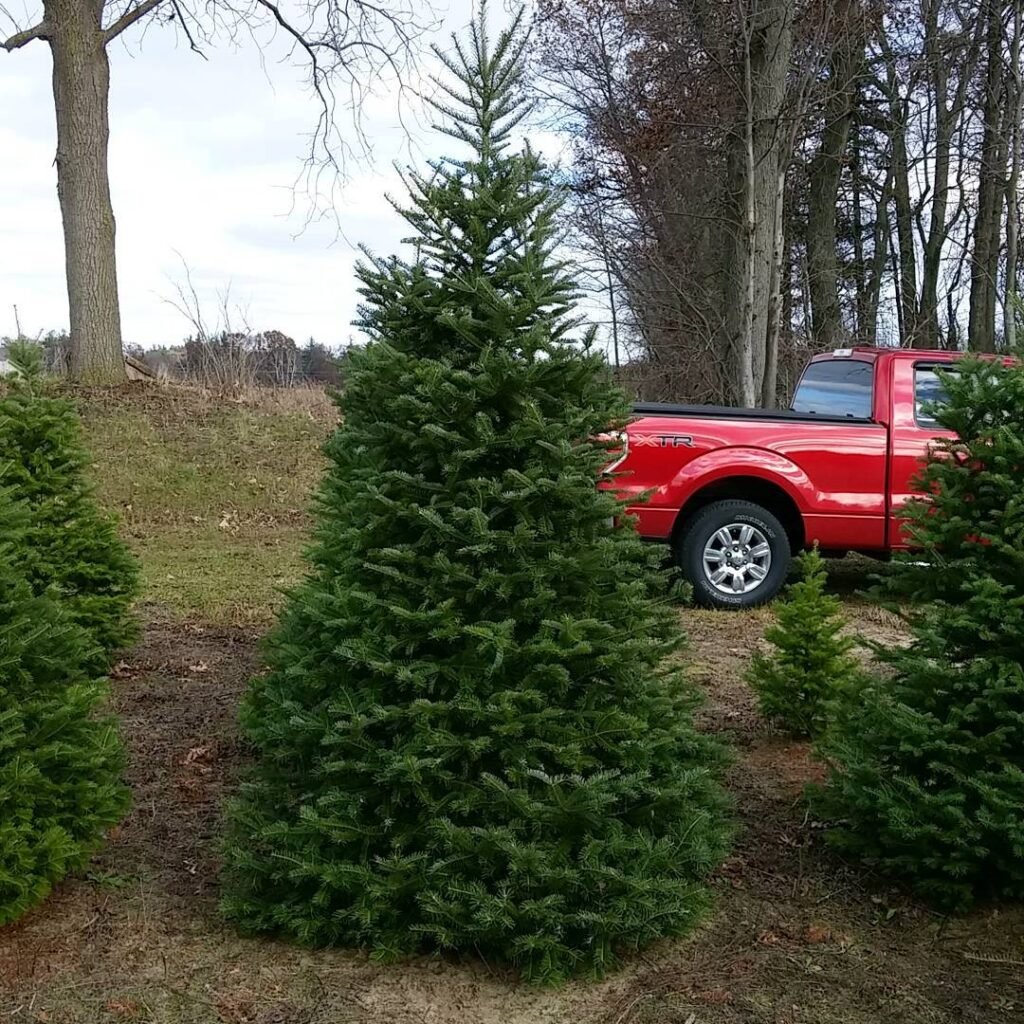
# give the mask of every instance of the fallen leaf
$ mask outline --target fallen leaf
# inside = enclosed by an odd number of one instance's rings
[[[197,765],[197,762],[202,762],[211,760],[212,750],[211,746],[199,746],[190,749],[186,755],[182,763],[185,765]]]
[[[104,1005],[104,1009],[109,1013],[115,1016],[125,1018],[134,1018],[138,1017],[141,1011],[140,1005],[133,1000],[108,1000]]]

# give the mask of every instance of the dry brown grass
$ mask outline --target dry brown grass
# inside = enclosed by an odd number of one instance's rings
[[[291,387],[274,387],[251,384],[225,389],[206,387],[190,382],[159,380],[144,382],[133,382],[110,387],[87,387],[57,384],[56,391],[75,401],[83,410],[114,404],[121,406],[156,404],[175,405],[189,409],[205,410],[226,405],[240,405],[270,413],[304,413],[319,421],[333,422],[336,417],[336,408],[326,387],[315,382],[301,383]]]

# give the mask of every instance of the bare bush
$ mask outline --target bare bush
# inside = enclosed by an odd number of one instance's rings
[[[323,368],[330,362],[331,351],[311,340],[305,349],[300,349],[292,338],[278,330],[256,331],[250,326],[247,309],[232,300],[230,283],[216,292],[216,302],[212,306],[201,299],[188,264],[182,257],[183,277],[174,283],[174,296],[165,300],[191,324],[192,332],[177,355],[176,375],[184,380],[219,392],[233,394],[256,387],[291,387],[307,376],[304,372],[305,363],[316,364],[326,382],[335,383]]]

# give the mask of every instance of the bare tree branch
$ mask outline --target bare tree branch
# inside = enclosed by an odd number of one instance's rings
[[[403,126],[402,98],[409,89],[406,74],[413,62],[416,38],[431,26],[433,14],[429,3],[405,0],[382,5],[369,0],[305,0],[300,4],[289,4],[279,0],[248,0],[265,16],[264,20],[235,10],[232,4],[240,0],[224,0],[224,10],[235,15],[234,30],[247,30],[261,51],[267,45],[262,29],[270,28],[285,35],[292,46],[288,55],[306,67],[308,85],[319,111],[308,135],[307,152],[293,187],[293,197],[303,192],[310,201],[306,224],[324,217],[334,220],[340,234],[334,191],[345,178],[349,158],[369,159],[373,152],[362,122],[364,105],[379,85],[396,90],[396,107]],[[351,112],[353,133],[343,133],[337,119],[341,108]]]
[[[180,279],[172,281],[176,296],[175,298],[162,297],[162,301],[176,310],[187,320],[200,340],[207,340],[211,335],[203,316],[203,308],[193,281],[191,268],[183,255],[176,251],[184,272],[184,282]]]
[[[315,47],[325,44],[321,43],[314,44],[308,41],[303,33],[293,26],[282,14],[278,6],[268,0],[256,0],[257,4],[270,12],[276,22],[295,42],[302,49],[306,52],[311,64],[311,83],[323,107],[323,116],[328,117],[333,116],[333,94],[329,101],[324,89],[323,74]]]
[[[160,5],[165,0],[144,0],[139,5],[125,12],[104,31],[103,39],[105,44],[109,43],[132,25],[144,17]]]
[[[43,21],[28,29],[17,32],[1,44],[6,51],[11,52],[37,39],[46,40],[49,36],[49,29],[46,22]]]
[[[179,4],[178,0],[171,0],[181,28],[189,42],[190,49],[204,59],[207,59],[205,54],[197,44],[192,32],[187,23],[185,15]]]

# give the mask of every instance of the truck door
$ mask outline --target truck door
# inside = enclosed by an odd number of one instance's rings
[[[888,528],[889,546],[893,548],[905,548],[908,542],[904,532],[904,520],[899,513],[900,507],[909,499],[920,493],[915,485],[932,442],[938,437],[948,437],[953,435],[938,426],[927,408],[932,403],[941,402],[943,395],[942,383],[937,374],[936,369],[948,371],[953,368],[950,362],[918,361],[897,358],[894,362],[891,396],[892,404],[891,449],[889,473],[890,511]]]

